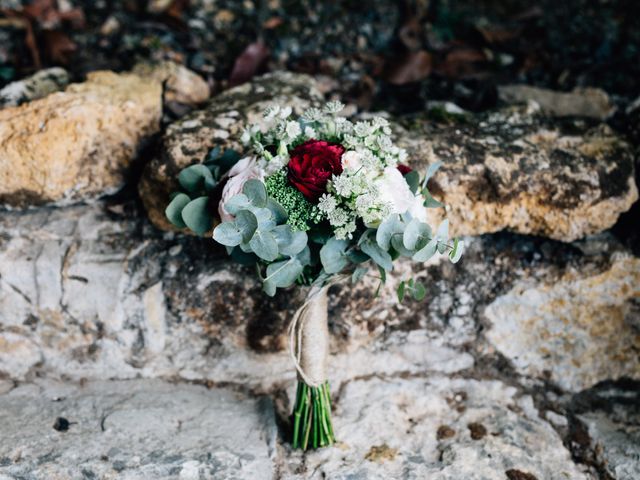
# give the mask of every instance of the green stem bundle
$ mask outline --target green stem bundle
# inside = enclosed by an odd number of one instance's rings
[[[331,419],[331,404],[329,384],[325,382],[318,387],[311,387],[302,381],[298,381],[296,400],[293,412],[293,448],[300,448],[304,450],[315,449],[333,444],[335,440]]]

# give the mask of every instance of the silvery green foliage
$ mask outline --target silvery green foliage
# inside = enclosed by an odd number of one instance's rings
[[[235,217],[233,221],[223,222],[214,229],[213,236],[214,240],[228,247],[232,256],[242,256],[242,263],[266,263],[266,276],[262,278],[264,291],[273,297],[277,288],[287,287],[295,283],[302,273],[305,266],[311,263],[306,232],[295,231],[285,223],[286,215],[281,206],[267,196],[266,188],[261,181],[253,179],[246,182],[241,193],[231,198],[225,205],[227,211]]]

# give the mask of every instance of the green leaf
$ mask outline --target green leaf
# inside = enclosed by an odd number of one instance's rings
[[[417,171],[413,170],[405,175],[404,178],[407,183],[408,184],[411,191],[411,192],[415,194],[418,190],[420,185],[420,181],[419,174]]]
[[[272,233],[259,230],[257,230],[249,242],[249,245],[255,254],[262,259],[270,262],[276,259],[278,255],[278,246],[275,238]]]
[[[426,172],[425,177],[423,180],[423,187],[426,187],[428,182],[432,177],[439,169],[443,164],[441,161],[438,161],[433,163],[428,167]]]
[[[243,188],[243,192],[248,198],[252,204],[256,207],[262,208],[267,206],[267,193],[265,185],[259,180],[255,179],[250,179],[244,184]]]
[[[311,265],[312,261],[311,256],[311,251],[308,245],[302,249],[302,251],[297,254],[296,257],[300,262],[303,266]]]
[[[427,224],[417,219],[413,219],[407,226],[404,232],[403,239],[403,246],[409,250],[418,250],[424,247],[431,238],[431,229]]]
[[[391,241],[391,245],[394,251],[403,256],[410,258],[413,256],[414,251],[406,249],[404,246],[402,237],[398,236],[399,235],[394,235]]]
[[[223,245],[231,247],[235,247],[241,244],[242,240],[242,234],[233,222],[223,222],[217,226],[214,230],[213,235],[214,240]]]
[[[226,149],[220,157],[216,159],[216,163],[221,166],[221,173],[225,173],[238,162],[240,158],[240,154],[233,149]]]
[[[241,248],[237,247],[234,247],[229,255],[237,263],[247,266],[255,264],[258,260],[258,258],[255,254],[248,252],[243,252]]]
[[[288,215],[286,211],[278,202],[273,199],[269,197],[267,203],[267,208],[271,211],[273,220],[278,224],[281,224],[287,221]]]
[[[413,296],[413,298],[417,301],[421,301],[425,298],[426,294],[426,289],[422,283],[420,282],[415,282],[415,283],[412,290]]]
[[[347,254],[348,259],[353,263],[356,264],[364,263],[370,259],[370,257],[363,252],[359,250],[350,250]]]
[[[214,217],[209,211],[209,200],[208,196],[202,196],[191,201],[182,209],[182,218],[187,227],[197,234],[202,235],[208,231],[213,227]]]
[[[251,211],[247,210],[240,210],[237,214],[234,222],[237,229],[241,232],[242,238],[242,244],[250,241],[254,235],[258,227],[258,221],[255,215]]]
[[[339,272],[348,265],[349,261],[345,255],[345,251],[348,245],[347,240],[339,240],[332,236],[320,250],[320,259],[326,273],[331,274]]]
[[[188,192],[193,193],[201,192],[206,186],[215,186],[215,181],[211,172],[205,165],[199,164],[192,165],[182,170],[178,176],[178,180],[181,186]]]
[[[369,268],[365,267],[357,267],[354,271],[352,275],[352,283],[356,283],[362,279],[367,273]]]
[[[394,234],[402,234],[404,227],[398,214],[391,215],[381,223],[376,232],[376,241],[382,250],[389,251],[391,239]]]
[[[224,205],[224,209],[231,215],[235,215],[241,210],[249,208],[252,205],[246,195],[241,193],[235,195],[228,200]]]
[[[440,224],[438,227],[434,236],[439,240],[445,243],[448,239],[448,233],[449,223],[448,219],[444,219]]]
[[[182,218],[181,212],[184,208],[191,200],[189,196],[183,193],[179,193],[175,195],[165,210],[165,214],[168,220],[175,226],[179,228],[185,228],[186,226]]]
[[[434,199],[431,195],[427,188],[426,188],[422,190],[422,194],[425,198],[425,200],[423,204],[424,207],[429,208],[438,208],[446,206],[442,203]]]
[[[464,242],[460,240],[456,237],[454,240],[454,244],[449,256],[451,263],[457,263],[460,259],[464,250]]]
[[[385,270],[392,270],[393,266],[391,257],[389,253],[381,248],[378,244],[367,238],[360,247],[362,251],[366,254],[379,266]]]
[[[285,224],[283,225],[279,225],[274,228],[271,232],[274,236],[278,244],[279,250],[285,246],[291,242],[293,234],[293,231],[290,225]]]
[[[267,266],[266,272],[267,276],[264,280],[264,284],[271,283],[279,288],[284,288],[293,284],[300,275],[302,273],[303,267],[297,259],[291,258],[292,259],[273,263]]]
[[[276,224],[272,218],[272,212],[267,208],[258,208],[252,206],[251,210],[256,217],[258,222],[258,228],[263,231],[272,231]]]
[[[437,243],[438,241],[436,237],[432,238],[425,246],[413,255],[413,261],[424,262],[428,260],[435,254],[437,247]]]
[[[308,238],[306,233],[301,231],[294,231],[292,235],[290,243],[279,248],[282,255],[293,257],[299,253],[307,246]]]
[[[403,301],[405,293],[405,283],[403,280],[399,285],[397,291],[397,293],[398,299],[400,303]]]

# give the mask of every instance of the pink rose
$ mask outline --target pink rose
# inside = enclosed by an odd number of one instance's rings
[[[251,179],[257,179],[262,181],[264,178],[264,173],[257,163],[255,157],[245,157],[237,162],[227,173],[227,180],[222,191],[221,198],[218,207],[218,212],[222,221],[232,221],[235,217],[228,213],[224,206],[227,201],[234,196],[242,192],[243,187],[246,182]]]

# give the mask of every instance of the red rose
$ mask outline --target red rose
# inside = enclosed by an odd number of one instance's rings
[[[403,164],[399,164],[398,163],[397,168],[403,176],[411,172],[412,170],[412,168],[407,165]]]
[[[318,140],[308,140],[290,152],[290,160],[288,164],[288,181],[296,188],[310,201],[317,202],[320,196],[326,192],[326,184],[333,175],[340,175],[343,171],[341,159],[345,149],[342,145]]]

